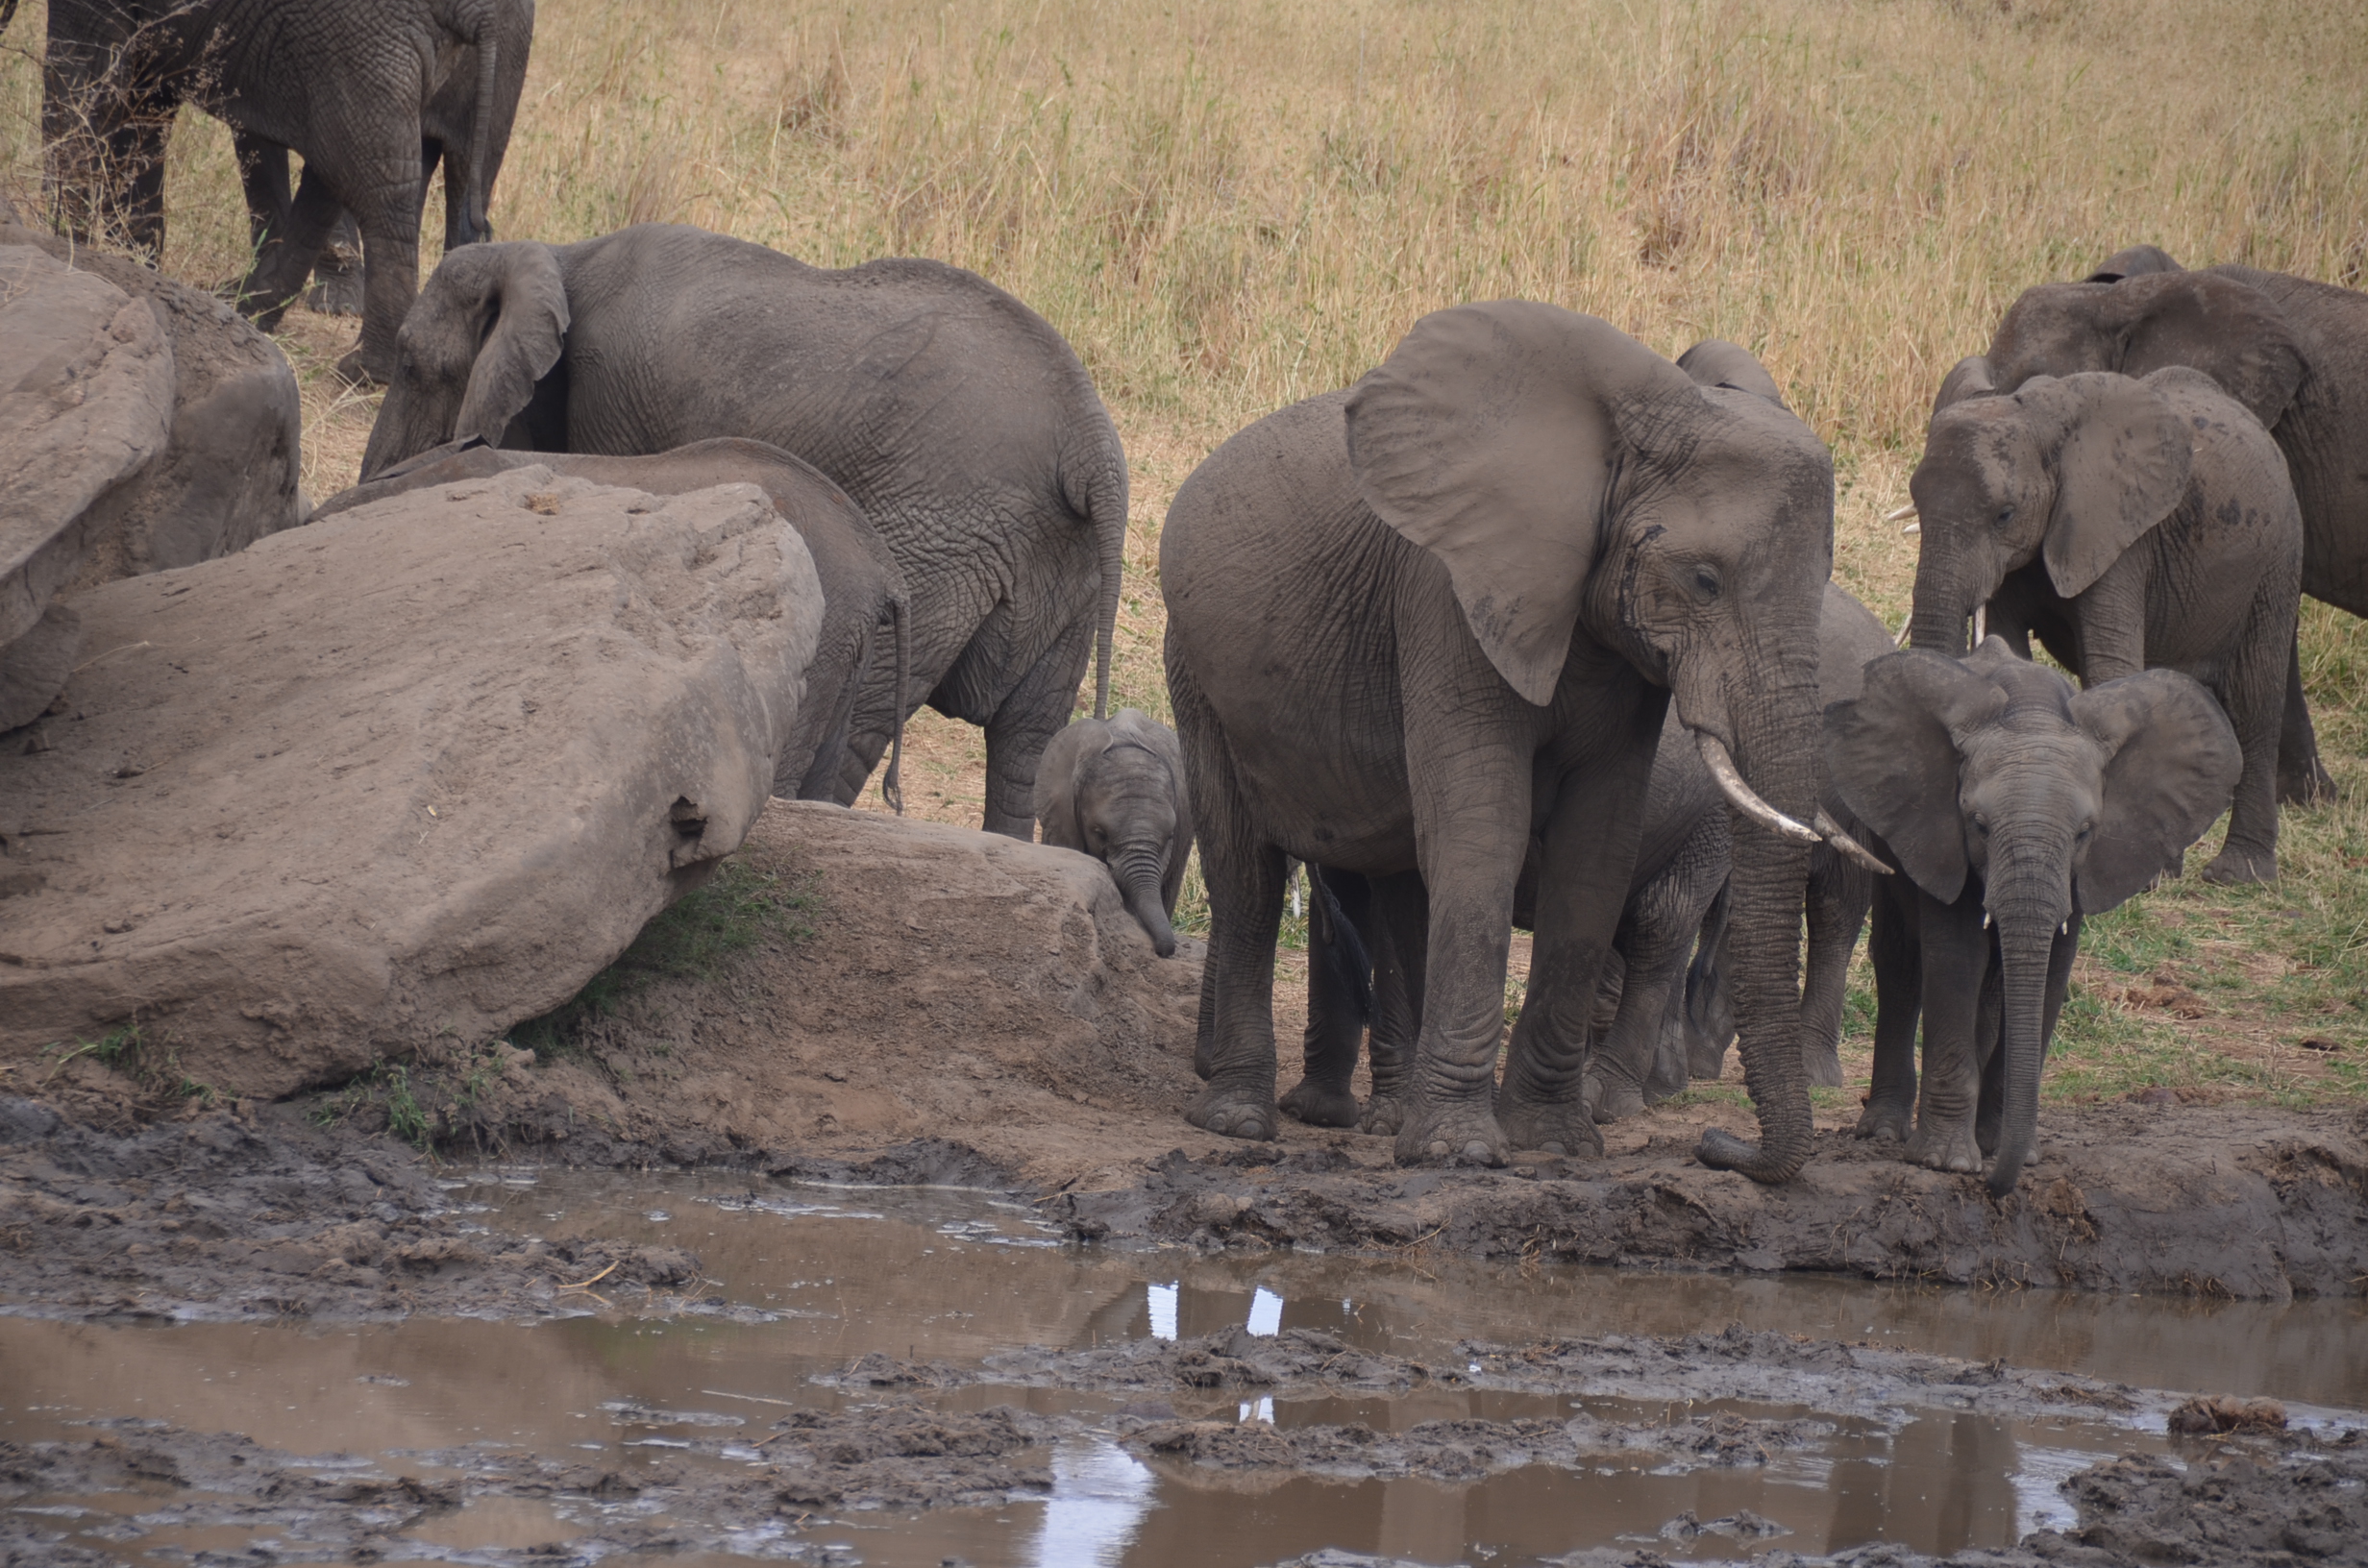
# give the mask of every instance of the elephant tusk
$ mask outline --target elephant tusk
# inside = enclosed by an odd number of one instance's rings
[[[1892,874],[1892,869],[1848,834],[1821,806],[1814,816],[1813,826],[1833,847],[1866,870],[1885,875]]]
[[[1812,845],[1823,842],[1817,832],[1777,810],[1751,789],[1739,772],[1725,746],[1709,733],[1697,731],[1694,736],[1704,762],[1732,806],[1739,812],[1778,835],[1800,844]]]
[[[1887,523],[1894,523],[1915,518],[1919,515],[1916,503],[1912,501],[1884,515],[1883,521]],[[1915,531],[1912,528],[1906,531]]]
[[[1991,928],[1992,922],[1992,917],[1991,913],[1986,910],[1983,922],[1983,929],[1986,931]]]
[[[1920,522],[1912,521],[1903,527],[1902,531],[1903,535],[1920,535]]]
[[[1903,649],[1909,646],[1912,636],[1913,622],[1912,616],[1904,622],[1895,639],[1895,646]]]
[[[1977,605],[1973,613],[1972,640],[1974,648],[1978,649],[1986,637],[1986,605]]]

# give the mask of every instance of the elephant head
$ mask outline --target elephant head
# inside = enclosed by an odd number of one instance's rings
[[[1106,721],[1081,719],[1054,737],[1039,759],[1034,788],[1034,808],[1044,843],[1089,853],[1107,864],[1128,909],[1147,932],[1160,957],[1172,957],[1177,944],[1170,922],[1194,835],[1180,746],[1173,731],[1129,707]]]
[[[1910,483],[1921,533],[1912,628],[1913,646],[1954,655],[1963,653],[1966,618],[1991,598],[2008,575],[2042,556],[2055,591],[2068,599],[2082,594],[2143,534],[2172,513],[2188,492],[2192,458],[2190,432],[2168,400],[2148,383],[2122,375],[2088,372],[2028,380],[2012,394],[1961,397],[1936,410],[1929,426],[1925,453]]]
[[[2061,674],[2016,657],[1993,637],[1962,661],[1921,649],[1886,655],[1866,665],[1861,697],[1826,710],[1826,759],[1835,789],[1858,818],[1883,836],[1906,873],[1932,898],[1953,905],[1974,882],[1996,933],[2003,972],[2004,1126],[1988,1180],[1993,1194],[2009,1191],[2032,1148],[2044,1040],[2044,991],[2054,940],[2072,919],[2112,910],[2166,871],[2228,805],[2242,763],[2233,729],[2209,693],[2186,675],[2158,668],[2076,692]]]
[[[1763,829],[1738,835],[1732,884],[1734,990],[1746,1070],[1764,1132],[1759,1149],[1717,1132],[1704,1138],[1703,1159],[1769,1181],[1788,1179],[1807,1156],[1811,1127],[1797,1036],[1799,946],[1810,820],[1816,810],[1816,688],[1819,609],[1832,560],[1833,465],[1822,442],[1764,392],[1704,384],[1607,323],[1540,303],[1496,301],[1427,315],[1352,394],[1345,410],[1348,455],[1363,498],[1383,522],[1443,563],[1469,631],[1502,678],[1529,703],[1551,704],[1575,635],[1618,652],[1650,682],[1664,686],[1736,809]]]
[[[571,318],[564,282],[552,247],[530,241],[470,245],[448,254],[417,296],[397,336],[397,363],[365,451],[360,478],[366,483],[396,463],[442,443],[474,436],[493,445],[515,445],[504,436],[533,398],[535,384],[560,361]]]

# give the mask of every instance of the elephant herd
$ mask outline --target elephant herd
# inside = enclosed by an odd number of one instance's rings
[[[975,275],[925,259],[885,259],[836,272],[700,229],[648,224],[571,244],[491,242],[484,208],[515,112],[532,27],[531,0],[51,0],[44,112],[62,217],[160,247],[162,127],[178,102],[200,102],[235,130],[259,254],[240,298],[265,318],[285,306],[347,213],[365,248],[362,339],[347,369],[386,384],[358,486],[321,511],[530,462],[656,492],[756,481],[809,543],[829,606],[803,721],[777,759],[777,792],[850,804],[922,702],[987,731],[986,828],[1098,855],[1164,957],[1189,850],[1197,844],[1210,914],[1189,1121],[1230,1138],[1270,1139],[1282,1116],[1393,1135],[1399,1161],[1503,1164],[1514,1151],[1599,1152],[1599,1126],[1716,1071],[1732,1036],[1759,1118],[1759,1142],[1706,1132],[1702,1162],[1782,1183],[1811,1155],[1811,1083],[1836,1084],[1845,969],[1867,917],[1878,1000],[1873,1087],[1858,1130],[2007,1193],[2034,1151],[2038,1077],[2083,923],[2160,878],[2233,802],[2216,881],[2275,876],[2278,805],[2327,796],[2296,656],[2301,594],[2368,614],[2368,294],[2235,266],[2190,273],[2152,246],[2122,252],[2083,282],[2032,287],[1941,384],[1911,492],[1919,558],[1906,649],[1834,582],[1833,460],[1751,354],[1714,340],[1672,361],[1604,321],[1528,300],[1467,304],[1428,314],[1356,385],[1278,409],[1222,442],[1177,490],[1159,541],[1172,730],[1131,709],[1106,719],[1129,478],[1117,431],[1078,357],[1041,316]],[[1278,1094],[1273,954],[1292,861],[1315,894],[1303,1077]],[[439,158],[449,192],[446,258],[416,287],[419,208]],[[1505,980],[1514,927],[1534,933],[1528,991],[1507,1040]],[[1095,718],[1068,723],[1090,660]],[[1350,1090],[1360,1050],[1370,1051],[1371,1096]],[[2030,661],[2033,636],[2073,678]]]

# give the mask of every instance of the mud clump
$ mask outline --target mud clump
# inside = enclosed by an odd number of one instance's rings
[[[1448,1482],[1468,1482],[1534,1464],[1572,1468],[1591,1458],[1655,1459],[1657,1474],[1705,1468],[1741,1468],[1766,1464],[1771,1450],[1798,1448],[1834,1429],[1819,1421],[1755,1421],[1720,1414],[1664,1425],[1616,1423],[1593,1418],[1430,1421],[1397,1432],[1377,1432],[1363,1423],[1285,1428],[1220,1420],[1173,1422],[1150,1426],[1124,1438],[1124,1446],[1147,1458],[1170,1458],[1217,1469],[1278,1469],[1357,1479],[1418,1476]]]
[[[1000,1503],[1019,1492],[1048,1492],[1053,1479],[1041,1455],[1027,1452],[1042,1440],[1046,1424],[1004,1407],[972,1414],[900,1406],[863,1411],[800,1410],[763,1442],[777,1468],[774,1481],[778,1502],[797,1507],[913,1507]]]
[[[2218,1396],[2202,1396],[2183,1402],[2166,1419],[2169,1432],[2183,1435],[2214,1434],[2247,1432],[2276,1432],[2284,1430],[2288,1420],[2282,1404],[2273,1400],[2241,1401]]]

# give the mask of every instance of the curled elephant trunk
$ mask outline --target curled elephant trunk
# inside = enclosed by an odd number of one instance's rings
[[[1163,898],[1161,855],[1156,847],[1148,850],[1127,850],[1114,855],[1109,865],[1126,907],[1149,936],[1157,955],[1163,958],[1173,956],[1176,941]]]

